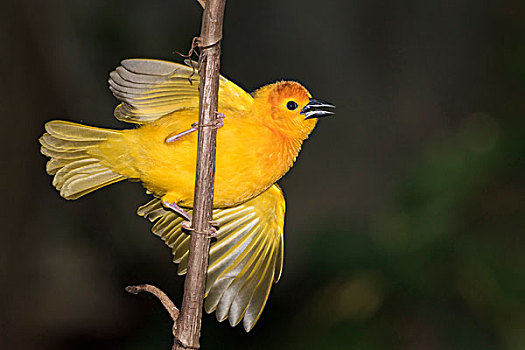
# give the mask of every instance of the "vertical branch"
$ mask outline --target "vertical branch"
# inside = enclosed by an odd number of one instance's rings
[[[207,0],[203,14],[200,41],[201,52],[199,65],[200,83],[199,124],[198,140],[197,165],[192,225],[194,231],[191,236],[188,263],[188,268],[185,283],[182,307],[174,329],[175,339],[173,349],[195,349],[199,347],[203,300],[210,241],[207,235],[211,228],[215,165],[216,135],[215,123],[218,106],[219,73],[220,65],[220,44],[222,37],[222,32],[225,0]]]

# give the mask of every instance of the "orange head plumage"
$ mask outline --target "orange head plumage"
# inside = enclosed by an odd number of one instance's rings
[[[334,114],[333,113],[322,109],[334,107],[332,105],[313,99],[307,89],[297,82],[289,81],[281,81],[261,87],[253,93],[254,100],[251,110],[252,117],[257,118],[263,123],[284,136],[299,140],[305,140],[314,128],[318,118]]]

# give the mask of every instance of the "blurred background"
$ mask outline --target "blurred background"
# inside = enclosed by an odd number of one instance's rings
[[[250,334],[215,320],[215,314],[204,316],[201,344],[206,349],[525,349],[525,25],[525,2],[518,0],[483,1],[469,0],[445,1],[268,0],[227,2],[223,46],[222,73],[249,91],[274,80],[293,79],[304,83],[315,97],[337,105],[337,116],[321,121],[306,145],[293,170],[280,181],[287,198],[285,269],[281,281],[275,285],[262,317]],[[125,285],[148,282],[161,287],[180,306],[183,282],[171,260],[171,252],[150,230],[151,224],[135,214],[136,208],[149,200],[141,186],[130,182],[116,184],[73,202],[63,200],[52,186],[37,141],[47,120],[63,119],[112,128],[130,128],[111,116],[117,102],[107,88],[108,73],[124,58],[145,57],[182,61],[173,51],[186,52],[200,29],[201,10],[195,0],[47,0],[5,0],[0,9],[0,109],[2,117],[2,225],[0,239],[0,349],[169,349],[172,343],[171,320],[159,303],[149,295],[132,296],[124,292]]]

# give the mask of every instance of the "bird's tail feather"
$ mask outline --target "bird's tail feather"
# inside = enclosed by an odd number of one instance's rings
[[[90,152],[112,136],[119,135],[118,131],[92,127],[64,121],[52,121],[45,124],[45,132],[39,140],[42,146],[40,152],[50,158],[45,169],[49,174],[54,175],[53,184],[64,198],[73,200],[107,185],[120,181],[127,177],[114,172],[109,168],[101,163],[99,152]]]

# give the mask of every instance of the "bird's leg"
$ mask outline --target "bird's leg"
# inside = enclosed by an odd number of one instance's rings
[[[165,142],[169,144],[179,140],[184,136],[189,134],[198,130],[199,124],[197,123],[193,123],[190,128],[186,130],[179,133],[173,133],[169,135],[168,136],[165,140]],[[222,113],[216,112],[217,114],[217,119],[212,124],[208,125],[202,125],[205,126],[213,126],[217,128],[223,127],[224,123],[223,121],[225,117],[226,116]]]
[[[165,201],[161,203],[166,207],[172,210],[176,213],[185,218],[186,220],[181,223],[181,226],[186,230],[191,232],[195,231],[193,227],[191,222],[193,217],[186,211],[182,208],[176,204]],[[216,221],[210,221],[211,228],[209,232],[204,234],[212,238],[217,236],[217,229],[220,224]]]
[[[166,207],[172,210],[176,213],[183,217],[187,220],[190,221],[192,220],[192,216],[182,208],[176,204],[165,201],[163,201],[162,204]]]
[[[193,132],[198,130],[198,123],[193,123],[190,129],[183,131],[179,133],[173,133],[169,135],[168,136],[165,140],[165,143],[172,143],[176,141],[177,141],[184,136],[189,134]]]

